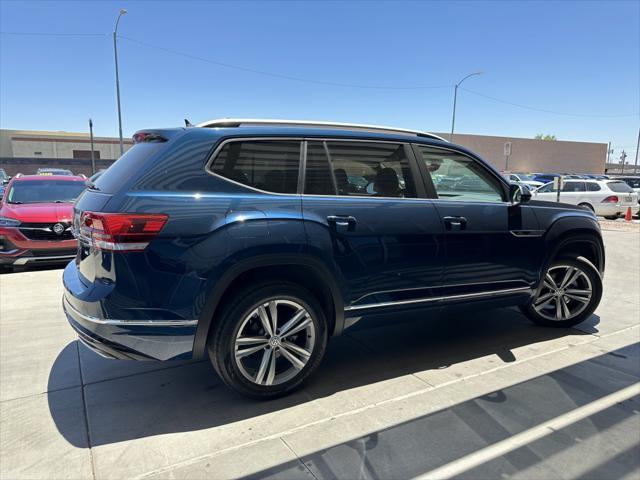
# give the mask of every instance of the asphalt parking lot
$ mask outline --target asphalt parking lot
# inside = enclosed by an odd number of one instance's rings
[[[257,402],[240,397],[223,386],[208,363],[138,363],[104,359],[79,345],[61,310],[61,269],[19,272],[0,276],[0,475],[1,479],[38,478],[286,478],[534,478],[640,478],[640,236],[637,231],[603,230],[608,258],[603,301],[590,320],[572,329],[560,330],[532,326],[516,309],[452,311],[404,319],[382,318],[332,341],[321,370],[304,389],[291,396],[270,402]]]

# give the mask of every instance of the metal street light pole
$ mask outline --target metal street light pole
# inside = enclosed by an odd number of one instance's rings
[[[452,123],[451,132],[449,140],[452,141],[453,136],[454,132],[455,122],[455,118],[457,98],[457,91],[459,86],[468,78],[472,76],[479,75],[484,72],[480,71],[479,72],[475,72],[468,75],[461,79],[459,82],[455,84],[454,91],[454,99],[453,106]]]
[[[96,173],[95,159],[94,150],[94,145],[93,126],[92,119],[89,119],[90,138],[91,158],[92,175]]]
[[[637,174],[638,162],[640,146],[640,127],[638,133],[637,145],[635,155],[634,170],[634,174]]]
[[[113,34],[113,40],[114,52],[115,64],[116,84],[117,104],[118,114],[119,132],[120,154],[122,156],[124,152],[123,141],[122,127],[121,106],[120,98],[119,75],[118,65],[117,42],[117,32],[118,26],[120,19],[123,15],[127,13],[127,9],[120,9],[120,10],[115,26]]]

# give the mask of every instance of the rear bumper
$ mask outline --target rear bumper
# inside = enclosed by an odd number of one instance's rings
[[[65,268],[63,276],[64,288],[62,303],[69,324],[77,333],[81,342],[97,353],[108,358],[132,360],[183,360],[192,358],[193,343],[197,326],[197,320],[177,319],[173,320],[135,319],[115,319],[103,314],[102,302],[110,290],[97,286],[85,287],[80,282],[76,265],[72,262]]]

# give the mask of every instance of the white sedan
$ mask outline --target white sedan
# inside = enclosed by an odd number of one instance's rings
[[[635,213],[638,207],[638,194],[625,182],[618,180],[579,180],[565,180],[560,195],[560,202],[577,205],[590,209],[600,216],[611,219],[617,218],[625,215],[628,207]],[[557,192],[552,181],[532,192],[533,198],[537,200],[553,202],[557,201]]]

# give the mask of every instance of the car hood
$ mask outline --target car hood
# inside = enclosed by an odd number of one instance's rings
[[[11,204],[5,203],[0,210],[0,216],[16,219],[24,223],[44,223],[67,222],[71,222],[73,217],[73,203],[49,203],[27,204]]]

